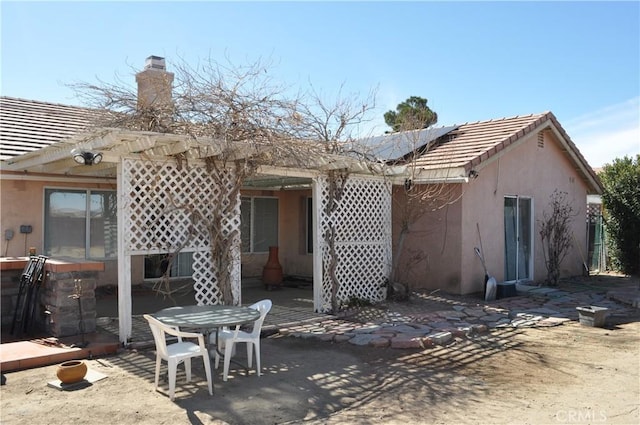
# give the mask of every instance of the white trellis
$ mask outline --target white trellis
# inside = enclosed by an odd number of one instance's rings
[[[119,168],[118,201],[119,247],[119,302],[120,338],[124,343],[131,334],[131,305],[130,290],[131,280],[130,259],[131,255],[142,255],[171,252],[182,246],[181,252],[191,252],[193,256],[193,275],[196,303],[200,305],[221,303],[223,297],[216,278],[217,274],[211,256],[209,234],[205,223],[211,218],[221,191],[230,190],[232,186],[233,171],[229,170],[226,176],[228,184],[220,186],[205,168],[203,162],[178,165],[174,160],[159,161],[122,158]],[[234,303],[240,303],[240,258],[241,243],[239,235],[240,221],[240,194],[230,201],[236,203],[232,208],[224,209],[230,213],[223,220],[223,232],[234,238],[231,271],[231,280]],[[197,211],[205,220],[194,220],[195,216],[189,211]]]
[[[316,257],[314,272],[315,289],[314,304],[315,311],[326,312],[331,310],[331,280],[329,269],[331,252],[325,238],[332,226],[335,231],[335,254],[337,258],[336,276],[339,283],[337,298],[339,302],[346,302],[352,297],[369,300],[375,302],[383,300],[386,296],[386,286],[391,266],[391,190],[390,183],[382,178],[356,176],[350,175],[346,180],[342,193],[333,211],[329,213],[325,208],[330,198],[329,179],[325,176],[314,178],[314,187],[316,204],[315,237],[314,253],[320,253],[320,258]]]

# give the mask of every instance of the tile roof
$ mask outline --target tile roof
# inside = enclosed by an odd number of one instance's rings
[[[463,124],[456,129],[442,136],[416,160],[416,165],[426,169],[434,169],[460,167],[467,169],[467,171],[493,156],[536,128],[549,118],[550,113],[534,114],[535,115],[520,116]]]
[[[437,129],[426,129],[416,133],[418,141],[428,140],[428,149],[415,160],[415,165],[425,170],[463,169],[465,174],[519,140],[526,135],[552,125],[560,135],[566,151],[577,169],[588,183],[598,191],[601,185],[594,171],[588,164],[555,117],[550,111],[544,113],[482,121]],[[0,101],[0,160],[2,161],[64,141],[81,132],[90,129],[98,120],[101,114],[97,111],[86,108],[1,96]],[[377,142],[383,143],[398,135],[388,135]],[[428,132],[423,138],[421,132]]]
[[[26,153],[40,149],[68,138],[90,127],[95,120],[97,112],[93,110],[86,108],[1,96],[0,101],[0,160],[5,160]]]
[[[465,174],[510,146],[520,140],[525,136],[551,126],[559,133],[564,150],[585,182],[594,190],[599,193],[602,189],[599,179],[551,111],[543,113],[519,116],[463,124],[448,133],[441,136],[428,147],[423,147],[426,151],[416,159],[415,164],[424,170],[434,170],[460,168],[465,170]]]

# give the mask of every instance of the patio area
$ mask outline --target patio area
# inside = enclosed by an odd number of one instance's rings
[[[274,305],[266,318],[263,327],[263,333],[268,334],[277,332],[279,328],[311,323],[324,320],[333,316],[313,312],[313,289],[310,281],[287,279],[279,289],[267,290],[258,278],[251,278],[242,280],[242,305],[249,305],[264,299],[271,299]],[[148,325],[141,314],[153,313],[167,307],[191,305],[195,304],[193,291],[188,288],[174,292],[171,299],[148,288],[139,288],[133,295],[133,319],[131,347],[140,347],[153,345],[153,339]],[[97,300],[97,326],[98,332],[118,338],[118,325],[117,294],[102,295]]]
[[[265,298],[271,299],[274,305],[264,321],[263,336],[278,333],[296,338],[338,342],[350,342],[357,345],[403,348],[422,348],[435,345],[446,345],[456,338],[466,338],[495,329],[508,328],[557,326],[567,322],[578,321],[576,306],[596,304],[610,308],[609,325],[637,320],[640,303],[640,284],[637,279],[619,276],[599,275],[564,281],[558,288],[534,287],[520,291],[517,296],[486,303],[476,296],[458,296],[435,292],[416,292],[409,303],[384,302],[378,305],[357,307],[343,311],[337,316],[312,312],[313,289],[309,282],[289,282],[280,289],[267,291],[258,279],[247,279],[242,286],[242,305],[248,305]],[[1,370],[5,372],[53,364],[72,359],[114,354],[121,348],[118,338],[117,295],[108,293],[98,296],[97,332],[83,337],[79,335],[60,339],[35,336],[29,341],[6,343],[7,332],[3,332],[3,343],[0,347]],[[141,315],[176,305],[193,305],[193,294],[188,291],[176,292],[171,300],[153,291],[141,288],[133,294],[133,329],[129,347],[133,349],[153,347],[153,339],[148,325]]]
[[[5,372],[54,364],[74,359],[97,357],[116,353],[121,347],[118,336],[119,329],[118,316],[117,293],[106,287],[96,293],[97,321],[95,333],[58,338],[43,334],[36,334],[18,339],[12,336],[8,329],[3,329],[0,350],[0,371]],[[267,290],[259,279],[245,279],[242,284],[242,305],[248,305],[269,297],[273,302],[273,308],[267,316],[263,328],[265,334],[275,333],[279,328],[313,323],[331,317],[326,314],[313,313],[313,290],[310,281],[288,279],[280,289]],[[155,291],[151,285],[137,288],[133,291],[133,324],[130,348],[143,348],[153,346],[153,339],[149,326],[142,316],[146,313],[154,313],[164,308],[179,305],[195,305],[193,290],[179,283],[170,298]]]

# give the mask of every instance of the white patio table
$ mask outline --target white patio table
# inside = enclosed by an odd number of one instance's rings
[[[220,352],[218,340],[218,330],[222,327],[230,327],[254,322],[261,316],[259,311],[248,307],[219,305],[192,305],[190,306],[179,306],[166,308],[151,315],[165,324],[179,327],[202,331],[205,335],[207,344],[209,341],[209,335],[212,329],[215,330],[216,338],[216,350],[221,357],[225,356]],[[233,362],[243,367],[239,362]]]
[[[186,328],[208,330],[250,323],[256,320],[260,317],[260,312],[254,309],[248,307],[219,305],[203,305],[199,306],[194,305],[190,306],[181,306],[165,308],[153,314],[154,317],[166,324],[182,328]]]

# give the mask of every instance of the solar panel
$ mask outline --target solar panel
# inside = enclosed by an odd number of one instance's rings
[[[399,159],[407,154],[432,142],[442,136],[458,128],[458,125],[393,133],[361,139],[354,143],[358,150],[364,150],[368,157],[373,157],[378,160],[383,161],[389,161]]]

